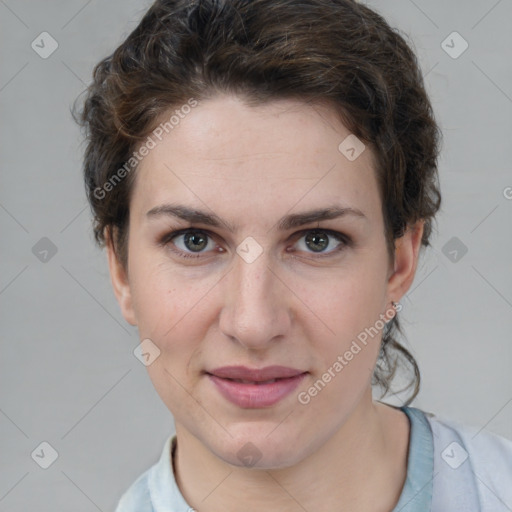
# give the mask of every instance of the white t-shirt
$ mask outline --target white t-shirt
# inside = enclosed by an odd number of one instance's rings
[[[411,424],[406,481],[398,502],[392,512],[512,512],[512,441],[488,432],[447,420],[411,407],[402,407]],[[140,476],[121,497],[115,512],[193,512],[192,507],[187,504],[176,483],[171,462],[171,453],[176,445],[176,436],[172,435],[166,441],[159,461]]]

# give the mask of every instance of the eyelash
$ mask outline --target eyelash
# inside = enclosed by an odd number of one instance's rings
[[[326,234],[330,237],[335,239],[341,244],[327,253],[317,253],[315,258],[320,258],[331,257],[340,252],[346,247],[350,247],[353,245],[350,237],[342,233],[330,229],[312,228],[299,231],[294,234],[294,237],[297,241],[309,233],[319,233]],[[202,257],[203,251],[194,255],[172,247],[175,244],[170,244],[173,239],[181,235],[194,232],[204,234],[213,241],[214,237],[208,230],[190,227],[179,230],[173,231],[163,236],[158,243],[161,246],[168,246],[171,251],[183,258],[191,258],[196,259]]]

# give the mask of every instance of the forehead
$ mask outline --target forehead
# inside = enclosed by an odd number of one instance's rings
[[[131,207],[143,214],[160,203],[176,199],[185,200],[196,206],[227,204],[240,209],[240,213],[249,209],[273,209],[280,204],[288,210],[299,200],[303,206],[318,206],[319,202],[336,202],[361,209],[380,210],[372,151],[367,146],[354,161],[346,157],[346,141],[353,142],[353,135],[341,122],[334,111],[325,106],[308,104],[295,100],[281,100],[256,106],[247,106],[240,98],[232,96],[220,96],[203,102],[181,116],[178,123],[158,141],[155,137],[156,145],[142,160],[138,167]],[[161,117],[163,123],[171,117],[174,110]],[[355,150],[360,151],[364,147],[361,143]]]

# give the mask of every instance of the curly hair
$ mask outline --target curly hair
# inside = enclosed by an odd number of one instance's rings
[[[436,122],[414,51],[397,29],[391,28],[382,16],[364,5],[351,0],[158,0],[149,9],[135,29],[114,52],[96,65],[81,109],[74,108],[74,119],[85,129],[87,144],[84,157],[84,175],[87,196],[94,216],[94,236],[100,246],[105,244],[107,234],[120,261],[126,267],[130,195],[133,188],[136,162],[132,173],[125,163],[132,160],[135,151],[170,109],[210,98],[220,93],[237,95],[253,106],[281,99],[295,99],[306,102],[328,104],[348,129],[372,149],[382,205],[388,253],[394,259],[395,240],[417,221],[422,219],[424,228],[421,244],[428,247],[434,218],[441,202],[437,171],[441,132]],[[406,389],[413,388],[406,403],[410,403],[419,392],[420,374],[415,358],[396,338],[402,333],[397,314],[385,329],[372,383],[381,387],[386,396],[397,369],[404,363],[412,374]]]

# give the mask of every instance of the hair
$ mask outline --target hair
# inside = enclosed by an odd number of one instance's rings
[[[219,94],[237,95],[252,107],[281,99],[294,99],[313,104],[325,104],[335,111],[342,123],[372,150],[382,205],[387,247],[393,261],[395,240],[417,221],[423,221],[422,246],[428,246],[434,217],[441,203],[437,169],[441,132],[435,120],[415,53],[397,29],[391,28],[382,16],[365,5],[349,0],[156,0],[135,29],[114,52],[96,65],[81,110],[74,106],[73,117],[85,129],[87,145],[84,156],[84,176],[87,196],[94,216],[94,238],[101,247],[110,242],[123,267],[127,268],[127,240],[130,198],[136,172],[126,168],[126,163],[133,160],[134,152],[171,109],[211,98]],[[419,392],[420,372],[414,357],[396,338],[403,333],[396,314],[383,331],[381,347],[372,382],[388,393],[397,368],[406,367],[412,375],[405,389],[413,389],[405,403],[409,404]]]

